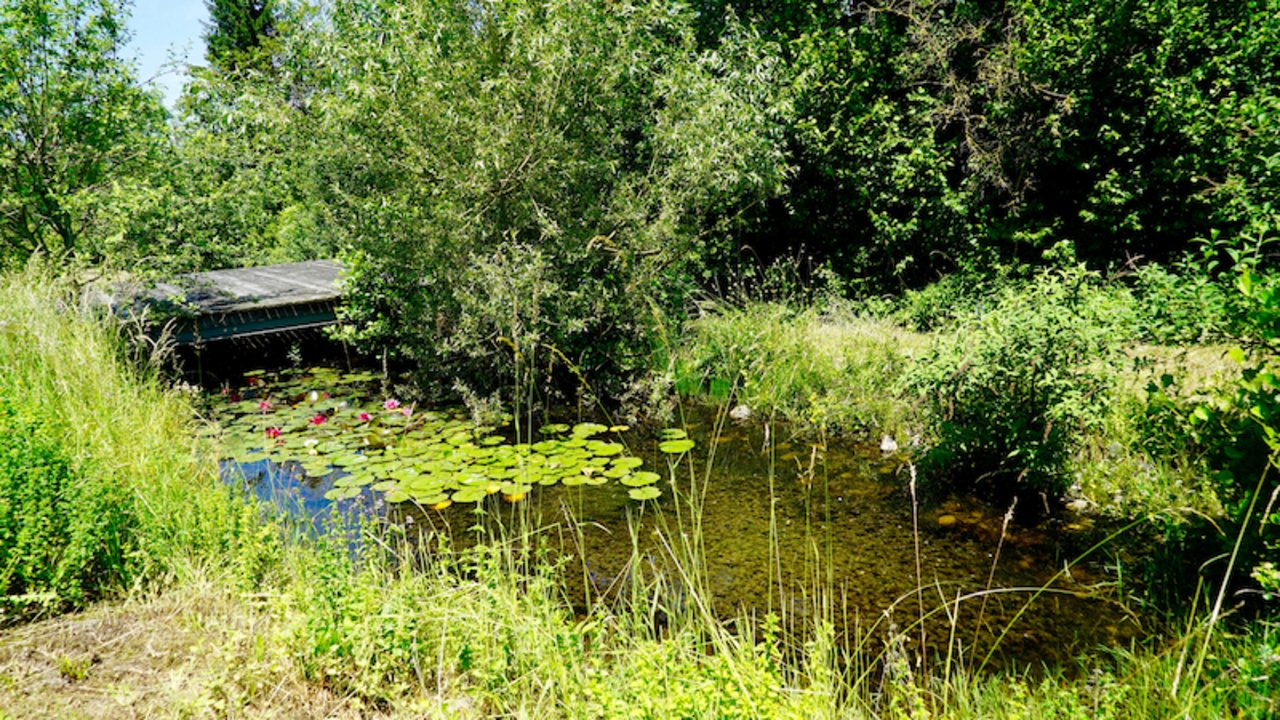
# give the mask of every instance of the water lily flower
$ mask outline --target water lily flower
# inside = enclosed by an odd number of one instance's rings
[[[323,424],[327,421],[327,417],[323,414],[318,414],[310,419],[310,424],[316,426]]]
[[[363,422],[369,422],[373,417],[367,412],[361,412],[358,416],[359,420]]]
[[[399,401],[395,399],[389,399],[384,402],[384,408],[389,411],[391,410],[395,410],[400,407]]]
[[[262,382],[258,378],[254,377],[250,377],[246,379],[246,384],[249,386],[254,386]]]
[[[412,416],[413,411],[413,407],[405,407],[401,409],[402,414],[407,418]]]
[[[273,439],[280,437],[282,433],[281,429],[278,427],[267,427],[265,433],[268,438]]]
[[[259,411],[265,412],[270,411],[273,407],[273,403],[268,399],[264,399],[259,402],[258,407]]]
[[[319,400],[320,396],[318,392],[313,390],[309,393],[307,397],[309,402],[315,402]]]

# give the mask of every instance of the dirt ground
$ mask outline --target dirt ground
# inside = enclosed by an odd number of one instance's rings
[[[0,720],[155,718],[379,718],[384,716],[299,677],[286,658],[277,657],[281,643],[273,641],[270,615],[253,610],[251,602],[206,587],[108,606],[0,631]]]

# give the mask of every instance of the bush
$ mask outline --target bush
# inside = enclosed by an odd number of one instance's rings
[[[962,485],[976,485],[1015,495],[1030,490],[1055,498],[1069,487],[1068,460],[1086,431],[1100,426],[1113,390],[1123,341],[1132,335],[1131,298],[1100,286],[1095,275],[1078,268],[1045,272],[1029,284],[1007,288],[996,297],[989,311],[963,319],[955,329],[938,337],[926,357],[909,371],[904,382],[922,396],[937,433],[924,462],[928,475]]]
[[[19,409],[12,400],[0,393],[0,558],[0,590],[21,613],[23,605],[78,605],[117,585],[130,574],[133,520],[128,498],[121,488],[99,483],[79,472],[53,439],[48,423],[35,408]]]

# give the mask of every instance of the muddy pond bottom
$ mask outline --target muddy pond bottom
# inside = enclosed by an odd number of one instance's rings
[[[428,542],[446,537],[453,548],[534,528],[564,570],[566,593],[577,610],[634,597],[638,587],[656,607],[675,608],[692,601],[691,584],[701,587],[718,616],[728,619],[774,613],[800,631],[821,619],[830,620],[848,646],[872,641],[873,654],[895,640],[913,651],[964,653],[968,667],[1011,668],[1055,666],[1103,645],[1122,645],[1143,635],[1142,622],[1116,599],[1114,585],[1100,566],[1087,562],[1072,565],[1057,531],[1004,524],[1003,511],[970,498],[950,498],[938,505],[912,508],[908,466],[874,447],[842,442],[819,446],[788,438],[786,427],[731,422],[713,408],[690,408],[680,428],[625,428],[607,423],[548,423],[521,442],[510,425],[477,426],[456,411],[405,412],[397,401],[369,392],[364,374],[334,392],[342,377],[325,372],[282,377],[251,373],[252,384],[222,394],[223,418],[233,418],[224,473],[229,480],[242,478],[261,497],[308,518],[369,513],[411,528]],[[260,454],[253,446],[273,447],[278,450]]]

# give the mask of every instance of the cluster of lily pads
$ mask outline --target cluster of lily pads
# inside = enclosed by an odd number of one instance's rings
[[[660,497],[659,474],[641,469],[644,461],[628,454],[619,439],[629,428],[592,423],[542,425],[537,442],[512,442],[497,433],[497,427],[474,425],[461,410],[421,410],[388,397],[376,402],[368,390],[378,377],[372,373],[343,373],[326,368],[279,372],[249,371],[243,388],[225,388],[213,403],[218,424],[206,432],[220,434],[226,459],[241,464],[268,460],[280,465],[292,464],[312,478],[341,472],[325,496],[333,500],[353,498],[368,487],[392,503],[412,502],[438,510],[455,503],[476,503],[495,493],[513,503],[526,497],[535,486],[620,484],[628,488],[629,497],[642,502]],[[672,429],[659,433],[659,451],[673,455],[686,453],[695,445],[682,430]]]

